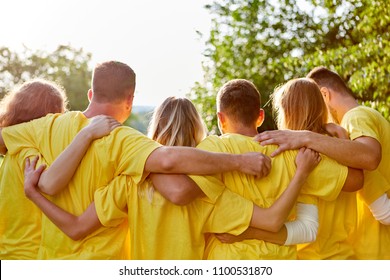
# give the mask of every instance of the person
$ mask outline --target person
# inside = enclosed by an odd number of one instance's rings
[[[355,192],[343,192],[333,201],[327,201],[320,199],[318,203],[319,226],[316,240],[310,243],[298,245],[298,259],[355,259],[353,247],[348,238],[353,232],[356,221],[356,213]],[[276,89],[272,96],[273,104],[273,110],[276,114],[276,122],[279,129],[302,130],[306,130],[326,135],[329,134],[327,130],[327,108],[317,84],[313,80],[306,78],[297,78],[289,81]],[[248,232],[245,237],[248,238]]]
[[[24,154],[16,155],[5,154],[0,170],[0,210],[1,214],[0,225],[0,259],[4,260],[9,259],[36,259],[38,249],[41,238],[41,211],[25,197],[22,189],[23,183],[23,173],[17,164],[20,160],[20,157],[26,157],[37,154],[33,152]],[[66,111],[67,98],[65,92],[57,84],[44,80],[36,79],[24,83],[10,92],[1,100],[0,107],[0,127],[4,128],[12,125],[25,122],[42,117],[50,113],[60,113]]]
[[[144,180],[149,172],[164,173],[186,173],[203,174],[238,169],[244,172],[261,176],[267,175],[269,168],[269,160],[263,155],[254,153],[243,155],[236,155],[216,153],[207,153],[193,148],[183,147],[164,147],[134,129],[122,126],[116,129],[109,135],[94,142],[80,161],[80,164],[73,165],[77,169],[67,188],[60,184],[62,178],[57,178],[56,183],[52,185],[53,176],[46,176],[46,171],[41,175],[39,186],[44,192],[51,195],[50,199],[63,208],[76,215],[84,212],[93,200],[93,195],[98,188],[106,185],[114,178],[119,175],[126,175],[136,184]],[[30,148],[39,150],[45,163],[50,165],[55,159],[68,145],[79,131],[89,123],[89,119],[98,115],[109,115],[121,123],[127,119],[131,112],[135,87],[135,73],[128,65],[115,61],[109,61],[97,65],[93,72],[91,89],[87,92],[90,103],[87,109],[83,112],[74,111],[58,115],[52,115],[27,123],[20,124],[2,129],[0,140],[0,147],[3,152],[7,150],[10,155],[16,155]],[[117,259],[128,258],[128,252],[122,251],[127,233],[127,225],[123,224],[115,228],[101,228],[82,240],[74,241],[64,234],[44,216],[42,220],[42,239],[38,254],[38,259]],[[18,164],[23,166],[24,161]]]
[[[25,175],[25,191],[27,196],[42,209],[45,214],[68,235],[73,238],[82,238],[103,225],[107,226],[127,215],[130,232],[131,259],[202,259],[204,253],[205,243],[204,235],[210,232],[230,232],[238,234],[247,228],[253,211],[253,203],[244,199],[240,196],[231,192],[227,189],[220,195],[215,203],[210,202],[207,197],[201,196],[185,206],[178,206],[165,199],[159,192],[155,191],[151,180],[162,175],[150,173],[149,178],[136,187],[122,175],[120,184],[112,182],[105,188],[99,189],[95,194],[95,201],[90,208],[79,217],[70,214],[55,206],[49,201],[37,190],[36,186],[40,174],[43,170],[42,165],[35,170],[36,160],[30,163],[29,159],[26,164]],[[149,137],[164,145],[173,146],[177,145],[195,147],[207,134],[201,118],[191,101],[186,98],[169,97],[154,111],[149,128]],[[296,156],[297,171],[287,190],[283,194],[269,209],[258,209],[255,219],[262,221],[269,219],[284,220],[294,204],[295,199],[308,174],[319,163],[319,155],[308,150],[303,150]],[[62,163],[64,154],[69,153],[73,155],[82,153],[83,148],[79,144],[75,150],[66,149],[53,165],[59,164],[64,168],[59,172],[67,172],[63,169],[71,168],[66,162]],[[173,175],[163,175],[164,182]]]
[[[271,231],[256,230],[260,235],[262,240],[248,239],[233,243],[222,243],[216,235],[210,236],[206,250],[207,259],[297,259],[297,243],[312,241],[315,239],[318,225],[316,204],[318,198],[329,200],[335,200],[342,188],[353,190],[362,185],[362,172],[348,169],[327,158],[323,158],[319,164],[308,177],[301,191],[301,195],[298,199],[298,204],[293,209],[284,225]],[[209,136],[197,146],[201,149],[236,153],[252,151],[260,151],[266,154],[270,154],[277,148],[272,146],[262,147],[252,139],[257,133],[257,127],[262,123],[264,116],[260,106],[260,95],[254,84],[244,79],[235,79],[224,84],[217,94],[217,112],[219,127],[222,133],[221,137]],[[223,183],[229,189],[263,207],[269,207],[279,196],[284,190],[292,175],[294,168],[294,161],[297,151],[288,151],[273,159],[272,168],[267,178],[257,179],[234,172],[228,172],[211,176],[200,177],[196,176],[190,176],[200,187],[212,184],[218,185]],[[245,234],[254,230],[250,227]],[[214,192],[216,188],[208,188]],[[296,213],[297,219],[293,220]]]
[[[390,259],[390,204],[389,200],[390,176],[388,169],[390,165],[390,143],[386,140],[390,138],[390,124],[380,113],[373,109],[358,104],[348,86],[338,74],[324,67],[320,66],[313,69],[307,76],[315,81],[319,87],[326,104],[335,122],[340,124],[348,133],[350,139],[341,139],[334,137],[329,137],[308,131],[267,131],[255,138],[263,145],[274,144],[279,145],[273,156],[285,150],[306,147],[313,149],[334,159],[344,165],[364,170],[364,185],[362,190],[357,193],[357,207],[358,211],[356,231],[351,241],[354,245],[355,252],[357,259]]]

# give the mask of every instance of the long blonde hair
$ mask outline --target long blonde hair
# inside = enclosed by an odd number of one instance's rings
[[[160,106],[156,108],[151,119],[148,130],[148,136],[161,144],[167,146],[185,146],[194,147],[206,137],[207,132],[201,117],[190,100],[186,98],[168,97]]]
[[[194,147],[202,141],[207,135],[206,127],[200,115],[191,101],[186,98],[168,97],[162,104],[155,109],[150,122],[148,130],[148,136],[161,144],[167,146],[183,146]],[[146,195],[149,201],[152,202],[154,193],[154,188],[150,179],[146,179],[148,183],[146,188],[140,185],[137,193],[141,196]]]
[[[273,109],[276,114],[277,125],[279,129],[302,130],[308,130],[319,133],[325,133],[324,125],[328,122],[328,111],[318,86],[314,81],[308,78],[299,78],[297,79],[293,79],[276,89],[272,96],[273,102]]]
[[[50,113],[61,113],[66,110],[67,102],[67,98],[64,90],[58,84],[41,79],[37,79],[23,83],[20,87],[19,87],[7,94],[0,102],[0,127],[5,127],[25,122],[42,117]]]

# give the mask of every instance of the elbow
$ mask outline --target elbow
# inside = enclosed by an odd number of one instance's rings
[[[278,233],[283,227],[285,223],[285,222],[284,218],[283,220],[281,219],[275,218],[270,224],[268,229],[267,230],[274,233]]]
[[[67,234],[72,240],[77,241],[78,241],[84,238],[86,236],[80,231],[76,231],[78,230],[70,232]]]
[[[373,155],[367,159],[366,165],[364,169],[369,171],[373,171],[373,170],[377,169],[381,161],[381,154],[377,155]]]
[[[181,189],[177,189],[173,191],[166,197],[171,203],[172,203],[176,205],[181,206],[187,205],[192,202],[195,198],[192,194],[192,192]]]
[[[188,204],[193,200],[191,200],[184,195],[180,194],[173,194],[175,195],[170,195],[167,199],[172,203],[179,206],[183,206]]]
[[[57,194],[58,192],[53,185],[52,186],[49,182],[45,182],[45,180],[40,180],[38,186],[41,192],[48,195],[52,196]]]
[[[161,147],[160,149],[161,154],[159,160],[160,165],[161,173],[173,173],[174,171],[174,167],[176,166],[174,154],[169,148],[170,147]]]

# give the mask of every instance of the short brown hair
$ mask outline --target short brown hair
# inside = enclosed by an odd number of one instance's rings
[[[134,94],[136,80],[136,76],[133,70],[127,65],[123,63],[116,61],[107,61],[96,66],[93,72],[92,81],[92,85],[93,97],[96,102],[101,103],[109,103],[113,102],[116,103],[122,101],[127,98],[128,94]]]
[[[306,78],[299,78],[288,81],[287,83],[276,89],[272,96],[273,104],[273,109],[276,114],[276,121],[279,129],[302,130],[308,130],[320,133],[324,133],[324,125],[326,124],[328,117],[328,111],[319,88],[317,84],[313,80]]]
[[[217,94],[217,103],[218,111],[226,114],[230,118],[236,122],[240,123],[246,126],[252,125],[255,121],[256,122],[259,116],[259,112],[261,105],[261,99],[260,94],[255,85],[251,82],[247,80],[243,79],[234,79],[224,84]]]
[[[66,110],[67,102],[67,98],[64,90],[58,84],[41,79],[36,79],[22,84],[22,85],[6,95],[1,101],[0,106],[0,127],[5,127],[25,122],[42,117],[50,113],[61,113]]]
[[[306,77],[311,79],[315,81],[320,88],[322,87],[326,87],[332,89],[342,95],[348,94],[352,96],[354,96],[353,92],[351,90],[347,85],[343,79],[335,72],[330,70],[323,66],[318,66],[320,67],[316,67],[309,72]]]

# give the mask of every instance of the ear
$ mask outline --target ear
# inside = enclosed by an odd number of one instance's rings
[[[256,127],[260,127],[264,121],[265,117],[265,113],[263,109],[260,109],[259,111],[259,115],[256,123]]]
[[[132,107],[134,98],[134,94],[130,94],[126,99],[126,103],[128,107]]]
[[[322,87],[321,86],[320,91],[326,103],[328,104],[331,98],[331,94],[329,89],[326,87]]]
[[[217,112],[217,116],[219,121],[221,124],[222,125],[224,125],[226,121],[226,119],[225,115],[221,112]]]
[[[93,97],[93,94],[92,89],[89,89],[87,94],[89,102],[91,102]]]

